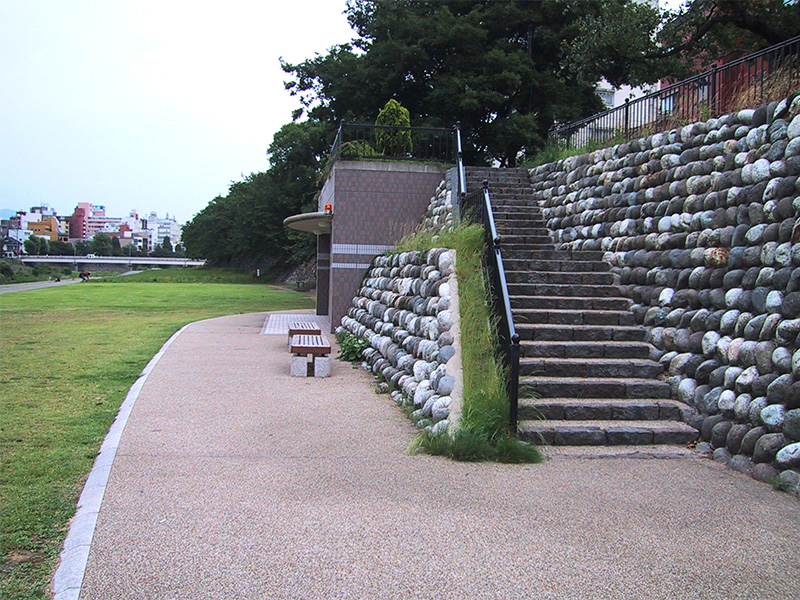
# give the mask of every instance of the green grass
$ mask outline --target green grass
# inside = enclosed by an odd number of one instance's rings
[[[462,365],[464,385],[462,412],[458,430],[451,436],[434,436],[424,432],[415,442],[411,449],[439,455],[445,455],[458,460],[492,460],[502,462],[541,462],[541,454],[534,446],[518,440],[509,428],[509,401],[504,382],[505,374],[499,359],[495,324],[490,316],[487,291],[481,267],[481,259],[484,248],[483,227],[475,225],[462,225],[454,230],[440,234],[420,233],[402,242],[397,251],[422,250],[437,246],[455,249],[457,254],[456,266],[458,283]]]
[[[168,337],[188,322],[226,314],[313,307],[310,296],[269,286],[208,284],[150,283],[120,284],[89,282],[68,286],[0,295],[0,335],[3,342],[0,363],[0,598],[11,600],[47,597],[52,574],[83,484],[103,440],[127,392],[143,368]]]
[[[553,163],[566,158],[589,153],[598,150],[612,147],[614,145],[623,143],[628,140],[621,132],[617,132],[612,138],[603,141],[591,140],[578,148],[568,144],[561,140],[549,140],[547,144],[531,159],[523,161],[522,167],[529,169],[535,167],[545,164]]]
[[[108,280],[120,283],[139,283],[143,282],[152,283],[210,283],[245,284],[264,283],[263,279],[255,279],[253,271],[241,271],[229,269],[193,267],[175,267],[163,269],[149,269],[133,274],[121,276],[114,274],[109,274]]]

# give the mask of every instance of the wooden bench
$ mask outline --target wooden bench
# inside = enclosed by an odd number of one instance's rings
[[[296,321],[290,323],[288,329],[288,342],[291,343],[292,337],[301,334],[318,336],[322,334],[321,328],[316,323],[309,321]]]
[[[299,377],[330,377],[330,360],[331,346],[327,339],[320,334],[316,335],[304,334],[296,334],[291,337],[290,344],[290,349],[293,355],[291,366],[291,375]],[[312,357],[309,363],[308,356]]]

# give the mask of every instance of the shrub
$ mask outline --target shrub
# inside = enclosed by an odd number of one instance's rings
[[[403,156],[412,152],[412,141],[410,127],[410,112],[399,104],[396,100],[392,99],[387,102],[378,114],[375,124],[379,126],[408,127],[408,130],[383,130],[379,129],[376,133],[376,139],[377,149],[379,153],[391,156]]]
[[[381,154],[373,148],[367,141],[359,140],[357,141],[350,141],[343,144],[341,146],[339,154],[342,159],[349,160],[354,160],[379,156]]]
[[[369,342],[356,336],[349,332],[343,332],[336,337],[340,345],[340,351],[337,358],[344,361],[351,362],[358,362],[362,360],[362,351],[370,346]]]
[[[12,267],[6,262],[0,262],[0,276],[10,280],[14,278],[14,272]]]

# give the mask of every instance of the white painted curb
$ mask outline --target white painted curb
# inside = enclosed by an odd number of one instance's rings
[[[122,434],[137,398],[150,373],[170,346],[193,323],[189,323],[172,335],[145,367],[137,380],[129,390],[109,431],[105,438],[79,499],[76,513],[72,520],[60,557],[60,562],[53,579],[52,586],[55,600],[78,600],[84,576],[97,519],[111,469]]]

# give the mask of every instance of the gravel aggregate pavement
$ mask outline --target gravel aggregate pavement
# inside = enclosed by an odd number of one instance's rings
[[[800,595],[800,502],[707,459],[690,456],[669,459],[560,457],[540,465],[473,464],[406,454],[415,429],[387,395],[375,395],[369,374],[333,359],[331,378],[291,378],[286,334],[262,335],[265,313],[226,317],[195,323],[176,337],[147,377],[121,438],[99,513],[80,595],[80,599],[339,599],[633,599],[797,599]]]

